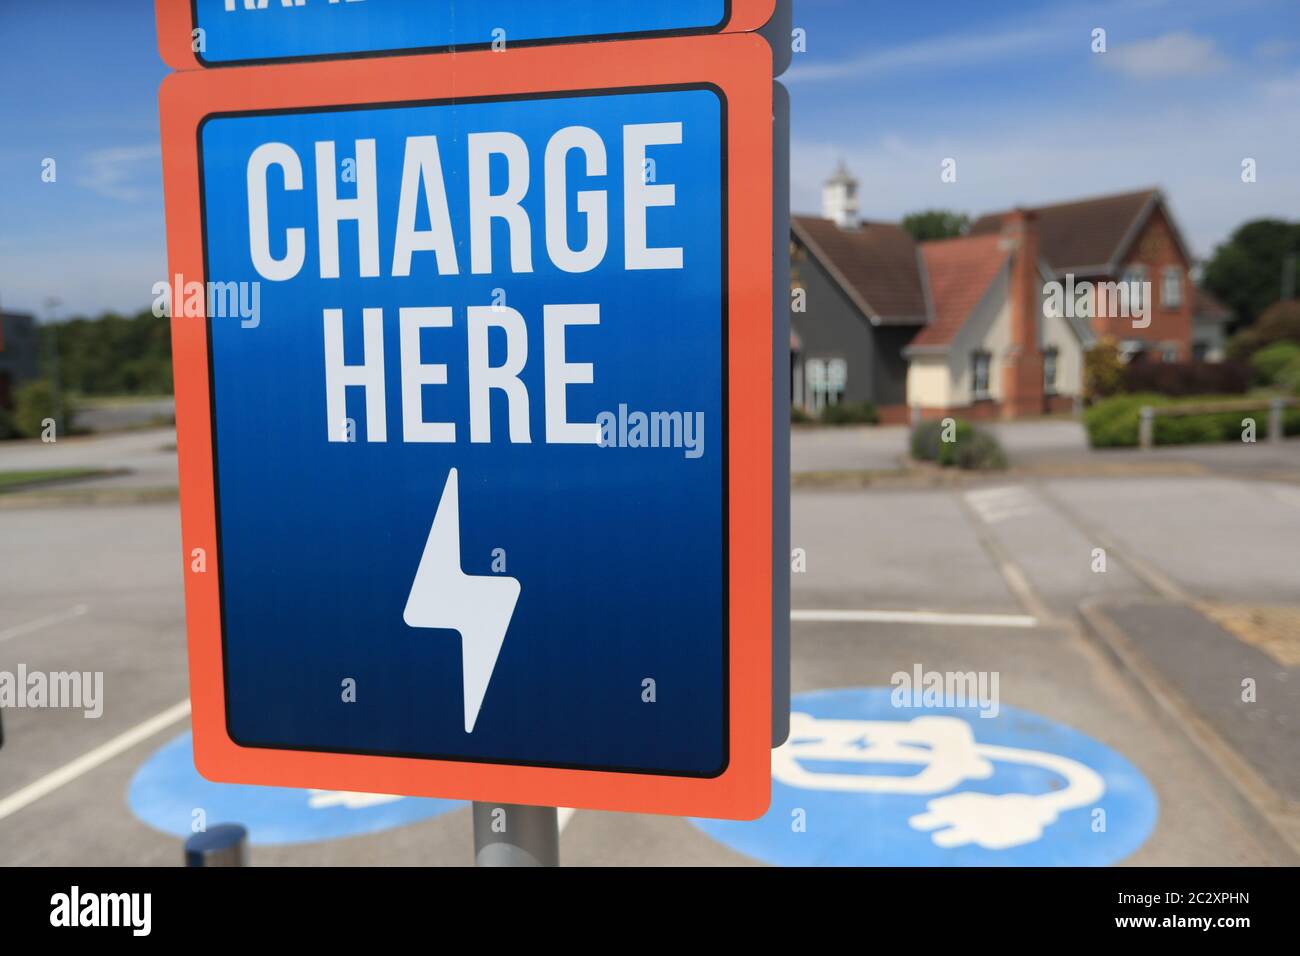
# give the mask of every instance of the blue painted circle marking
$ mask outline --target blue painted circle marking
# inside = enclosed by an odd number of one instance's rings
[[[776,865],[985,866],[996,865],[1106,865],[1127,857],[1145,842],[1158,820],[1158,799],[1145,777],[1123,756],[1078,731],[1035,714],[1003,705],[993,717],[981,717],[979,707],[896,707],[891,701],[892,688],[856,688],[812,692],[794,697],[790,741],[773,755],[773,799],[768,813],[754,822],[693,819],[700,830],[739,853]]]
[[[467,805],[460,801],[215,783],[203,779],[195,768],[189,731],[166,743],[138,768],[128,787],[128,805],[137,818],[153,828],[184,838],[192,835],[195,810],[202,810],[208,825],[237,822],[247,828],[251,845],[274,845],[313,842],[382,831],[444,814]]]

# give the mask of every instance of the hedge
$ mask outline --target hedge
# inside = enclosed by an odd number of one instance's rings
[[[1085,412],[1084,421],[1092,448],[1135,447],[1139,444],[1140,409],[1144,406],[1158,407],[1182,404],[1197,404],[1221,401],[1240,401],[1240,396],[1208,395],[1179,400],[1152,393],[1115,396],[1097,403]],[[1242,420],[1248,418],[1255,419],[1257,441],[1266,438],[1268,429],[1269,399],[1263,397],[1257,410],[1173,416],[1155,416],[1152,441],[1158,445],[1169,445],[1241,441],[1243,431]],[[1284,412],[1284,434],[1300,436],[1300,409],[1291,408]]]

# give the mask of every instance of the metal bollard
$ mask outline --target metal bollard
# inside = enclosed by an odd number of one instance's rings
[[[1154,439],[1154,409],[1150,406],[1143,406],[1140,410],[1139,433],[1139,444],[1141,448],[1148,449],[1152,447]]]
[[[472,812],[473,831],[477,867],[554,867],[559,865],[559,828],[556,808],[474,802]]]
[[[1285,401],[1280,398],[1275,398],[1270,401],[1269,414],[1269,429],[1268,433],[1270,442],[1279,443],[1284,440],[1284,415]]]
[[[219,824],[189,837],[184,844],[185,862],[186,867],[241,867],[247,865],[247,830],[240,824]]]

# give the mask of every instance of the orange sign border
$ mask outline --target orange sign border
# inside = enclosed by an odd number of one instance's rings
[[[159,93],[170,276],[203,277],[198,129],[209,114],[436,99],[575,91],[710,83],[726,97],[727,147],[729,528],[728,765],[720,775],[709,778],[241,747],[229,738],[226,728],[206,319],[183,316],[181,290],[175,290],[172,329],[186,600],[195,762],[201,774],[212,781],[389,793],[522,804],[744,819],[762,815],[770,800],[772,524],[772,208],[772,92],[770,48],[754,33],[591,44],[580,52],[558,47],[290,64],[171,74]],[[206,571],[194,572],[190,559],[200,547],[206,555]]]
[[[194,13],[190,0],[155,0],[159,53],[166,64],[174,70],[224,69],[252,65],[252,61],[238,61],[230,63],[204,63],[193,50]],[[584,44],[594,42],[616,42],[625,39],[669,38],[688,35],[694,36],[756,31],[770,22],[775,13],[777,0],[728,0],[728,17],[720,26],[695,30],[650,32],[632,35],[601,35],[512,42],[511,49],[563,44]],[[278,58],[273,62],[280,64],[381,56],[420,55],[448,52],[450,47],[438,48],[418,48],[408,52],[400,50]],[[462,45],[456,49],[467,52],[473,48]],[[268,65],[273,61],[264,61],[261,65]]]

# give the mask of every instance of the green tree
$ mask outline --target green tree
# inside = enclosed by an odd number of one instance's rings
[[[1300,224],[1274,219],[1262,219],[1248,222],[1237,228],[1226,242],[1217,247],[1204,269],[1202,285],[1233,311],[1237,329],[1250,326],[1270,305],[1282,299],[1283,273],[1288,264],[1294,272],[1291,285],[1293,295],[1300,290]]]
[[[1267,308],[1253,325],[1235,335],[1228,343],[1227,352],[1231,359],[1249,359],[1257,352],[1277,343],[1300,343],[1300,298],[1277,302]]]
[[[945,210],[929,210],[904,216],[901,226],[918,242],[956,237],[966,234],[970,225],[969,215]]]
[[[131,317],[108,313],[96,319],[78,318],[42,327],[42,356],[52,355],[51,341],[57,343],[60,382],[67,391],[87,395],[171,394],[172,386],[169,319],[145,311]]]
[[[1084,377],[1086,394],[1089,399],[1095,401],[1100,398],[1112,395],[1121,390],[1125,365],[1121,359],[1117,343],[1112,337],[1106,336],[1101,339],[1085,353]]]

